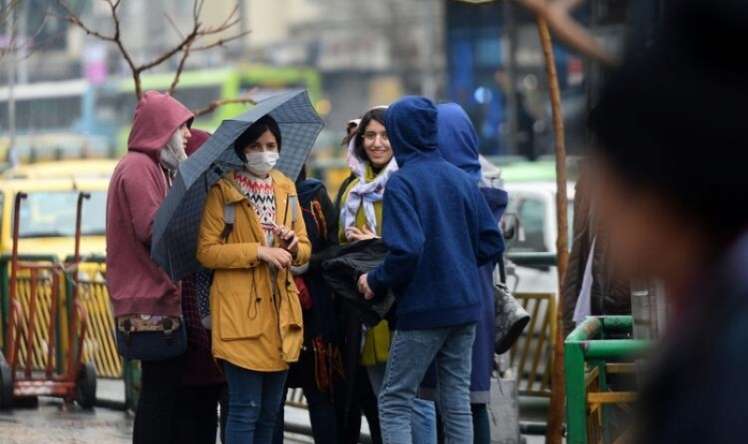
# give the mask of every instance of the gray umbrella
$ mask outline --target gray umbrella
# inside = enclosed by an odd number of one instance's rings
[[[247,112],[233,119],[224,120],[216,131],[195,154],[181,164],[173,185],[155,216],[150,256],[175,280],[179,280],[197,270],[199,265],[196,259],[197,238],[204,204],[209,188],[227,172],[243,167],[233,148],[235,140],[256,121],[267,114],[273,117],[279,125],[282,138],[282,147],[277,169],[293,180],[297,177],[324,123],[314,109],[305,90],[298,90],[272,96],[261,101]]]

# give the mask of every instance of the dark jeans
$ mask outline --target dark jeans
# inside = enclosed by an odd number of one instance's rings
[[[490,444],[491,440],[490,431],[490,424],[488,415],[487,404],[471,404],[474,432],[473,444]],[[442,427],[441,418],[437,410],[437,419],[438,441],[439,444],[444,444],[444,437]]]
[[[471,404],[471,408],[473,420],[474,436],[474,444],[490,444],[491,440],[490,431],[490,426],[487,407],[487,404]]]
[[[341,419],[340,429],[342,434],[342,444],[358,444],[360,435],[361,417],[362,413],[366,418],[369,425],[371,438],[373,444],[381,444],[382,440],[380,428],[377,398],[372,389],[365,366],[359,366],[354,380],[353,397],[350,408],[348,410],[347,417]]]
[[[225,362],[224,369],[229,388],[229,410],[226,429],[226,444],[268,444],[272,442],[276,421],[283,394],[287,371],[277,372],[259,372],[241,368]]]
[[[181,390],[178,398],[177,413],[177,439],[179,443],[188,444],[215,444],[218,425],[218,407],[225,385],[196,386],[184,386]]]
[[[133,435],[133,444],[168,444],[181,442],[176,437],[177,412],[177,403],[180,393],[184,363],[184,356],[161,361],[141,361],[141,390],[135,417]]]
[[[317,388],[315,383],[308,387],[303,387],[304,394],[308,404],[309,414],[314,442],[318,444],[337,444],[338,440],[338,430],[336,412],[328,394],[320,392]],[[276,430],[274,440],[274,444],[283,444],[284,417],[284,408],[286,396],[288,388],[286,388],[276,424]]]

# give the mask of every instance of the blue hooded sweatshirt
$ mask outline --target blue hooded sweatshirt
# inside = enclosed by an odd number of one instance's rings
[[[405,330],[438,328],[477,322],[481,312],[480,292],[475,291],[481,280],[479,269],[482,265],[496,263],[503,251],[503,241],[494,217],[477,186],[471,178],[459,169],[444,160],[438,149],[437,132],[437,109],[430,100],[419,97],[404,97],[388,109],[385,124],[391,145],[400,168],[390,179],[384,195],[382,237],[390,251],[383,264],[368,275],[368,283],[375,293],[380,294],[391,288],[397,299],[397,329]]]
[[[473,290],[479,294],[481,303],[480,316],[476,325],[476,335],[473,347],[470,391],[472,404],[486,404],[490,402],[490,380],[493,369],[495,322],[493,279],[494,264],[486,264],[480,268],[480,280]],[[469,175],[474,184],[479,184],[482,178],[478,147],[480,142],[470,118],[458,104],[451,103],[438,105],[438,131],[439,151],[448,162],[456,166]],[[494,217],[494,222],[497,226],[506,209],[508,198],[506,191],[494,188],[479,188],[489,206]],[[431,399],[437,381],[433,365],[424,377],[422,384],[422,394]]]

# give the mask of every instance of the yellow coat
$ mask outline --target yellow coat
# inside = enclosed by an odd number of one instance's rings
[[[210,298],[213,355],[242,368],[266,372],[287,370],[288,363],[297,362],[303,341],[302,313],[297,290],[290,271],[279,270],[274,283],[270,267],[258,259],[257,252],[265,237],[255,211],[240,191],[230,175],[220,180],[209,190],[203,213],[198,242],[197,259],[204,267],[215,270]],[[294,184],[280,172],[271,171],[276,204],[276,224],[295,230],[300,244],[293,265],[298,266],[306,264],[311,254],[311,246],[297,200],[296,218],[293,222],[293,209],[289,207],[289,198],[297,195]],[[224,206],[236,204],[235,225],[225,244],[221,237],[224,227]]]

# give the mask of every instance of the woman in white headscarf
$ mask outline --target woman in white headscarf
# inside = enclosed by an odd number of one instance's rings
[[[369,239],[381,235],[383,211],[382,201],[387,182],[391,176],[398,168],[387,134],[384,122],[387,108],[382,106],[371,109],[362,118],[348,145],[348,163],[355,178],[347,182],[340,193],[340,207],[339,236],[341,244]],[[387,321],[383,320],[379,324],[365,332],[364,344],[360,354],[359,364],[365,369],[374,394],[378,395],[381,387],[391,342],[391,332]],[[436,442],[435,408],[432,402],[417,399],[413,409],[413,442],[428,444]]]

